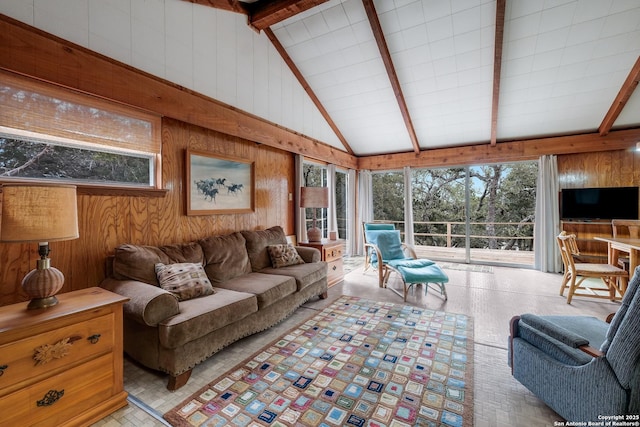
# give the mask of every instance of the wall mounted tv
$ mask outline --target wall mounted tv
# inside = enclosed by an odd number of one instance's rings
[[[600,220],[623,219],[639,219],[639,187],[604,187],[602,188],[585,188],[563,189],[561,195],[560,205],[561,217],[564,220]]]

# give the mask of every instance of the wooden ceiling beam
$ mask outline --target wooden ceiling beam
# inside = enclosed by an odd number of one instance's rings
[[[270,28],[265,28],[264,30],[265,34],[279,53],[302,87],[315,105],[343,145],[348,153],[352,155],[354,154],[352,149],[339,129],[310,86],[298,68],[288,54],[276,36]]]
[[[420,153],[420,146],[418,140],[411,118],[393,63],[374,4],[372,0],[363,0],[363,4],[366,12],[376,41],[397,101],[415,153]]]
[[[329,0],[276,0],[274,1],[260,1],[249,5],[249,24],[258,30],[264,30],[275,24],[328,1]]]
[[[638,85],[640,78],[640,56],[639,56],[607,113],[604,118],[599,128],[599,132],[602,137],[608,134],[619,115],[621,113],[629,99]]]
[[[536,160],[541,156],[553,154],[558,155],[580,153],[635,149],[635,144],[640,138],[640,127],[633,129],[614,131],[603,137],[595,133],[502,142],[494,146],[486,144],[425,150],[417,154],[410,152],[369,156],[358,158],[358,170],[398,170],[406,166],[415,167],[457,167],[467,165],[477,165],[515,161]]]
[[[503,47],[505,15],[506,0],[497,0],[496,9],[495,37],[494,40],[494,62],[493,83],[492,106],[491,131],[490,144],[495,147],[497,141],[497,136],[498,116],[501,75],[502,55]]]

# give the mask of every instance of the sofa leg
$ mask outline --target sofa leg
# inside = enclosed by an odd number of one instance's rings
[[[326,299],[328,296],[328,292],[325,291],[325,292],[319,295],[319,298],[322,299]]]
[[[170,375],[169,380],[166,388],[170,391],[174,391],[180,388],[186,384],[190,377],[192,370],[189,370],[177,376]]]

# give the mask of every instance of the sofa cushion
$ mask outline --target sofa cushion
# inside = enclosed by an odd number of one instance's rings
[[[287,243],[284,231],[281,226],[275,226],[265,230],[253,231],[241,231],[246,241],[246,247],[253,272],[256,272],[271,266],[271,261],[266,246]]]
[[[205,261],[205,270],[210,280],[215,283],[220,283],[251,272],[252,270],[245,244],[245,239],[239,231],[228,235],[218,236],[213,236],[200,240],[199,242],[203,249]]]
[[[294,277],[272,274],[250,273],[216,285],[222,288],[241,292],[255,294],[258,302],[258,307],[260,310],[270,305],[295,292],[297,287]]]
[[[202,265],[198,263],[178,263],[166,265],[158,262],[155,266],[156,274],[161,288],[172,293],[181,301],[208,295],[214,293],[213,288]]]
[[[272,267],[277,268],[284,267],[292,265],[303,264],[304,260],[300,256],[295,248],[290,244],[280,244],[276,245],[272,245],[266,246],[271,260]]]
[[[113,278],[120,280],[124,280],[131,279],[154,285],[159,286],[155,270],[155,264],[160,263],[164,264],[185,263],[199,263],[204,266],[204,255],[201,246],[195,242],[171,245],[157,247],[153,246],[143,246],[128,244],[121,245],[116,248],[113,263]]]
[[[316,262],[314,263],[308,263],[289,266],[281,268],[275,268],[269,267],[262,270],[259,272],[271,275],[281,275],[293,277],[296,282],[297,291],[301,291],[308,286],[326,277],[327,273],[327,262]]]
[[[233,291],[216,287],[214,294],[200,298],[180,302],[180,313],[158,324],[158,332],[161,345],[167,348],[177,348],[185,344],[215,331],[234,322],[239,321],[258,310],[257,299],[254,294]]]

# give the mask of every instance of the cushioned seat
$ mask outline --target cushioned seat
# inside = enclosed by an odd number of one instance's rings
[[[291,277],[281,275],[254,273],[250,273],[221,283],[217,283],[216,286],[226,289],[247,293],[255,294],[258,304],[260,310],[280,300],[284,297],[293,293],[296,291],[296,281]]]
[[[396,260],[389,262],[389,266],[398,272],[403,282],[403,296],[405,301],[409,289],[416,284],[425,284],[425,296],[430,284],[437,286],[437,289],[446,301],[447,297],[445,285],[448,281],[448,277],[442,269],[432,261],[427,259],[417,259],[415,260]]]
[[[276,268],[268,267],[260,270],[260,273],[264,273],[270,275],[275,275],[292,277],[295,281],[297,291],[301,291],[309,286],[326,277],[327,271],[327,264],[323,262],[316,262],[314,263],[309,263],[293,265],[290,265],[285,268]]]
[[[640,412],[640,314],[640,267],[638,267],[614,316],[608,318],[611,323],[588,316],[539,316],[528,313],[514,317],[511,321],[508,345],[508,362],[516,379],[564,419],[582,425],[592,422],[602,424],[603,414],[612,414],[624,419],[637,419],[627,415],[637,416]]]
[[[158,333],[161,344],[168,348],[176,348],[239,320],[259,310],[256,294],[233,291],[216,287],[213,295],[202,297],[180,302],[180,313],[160,323]]]

